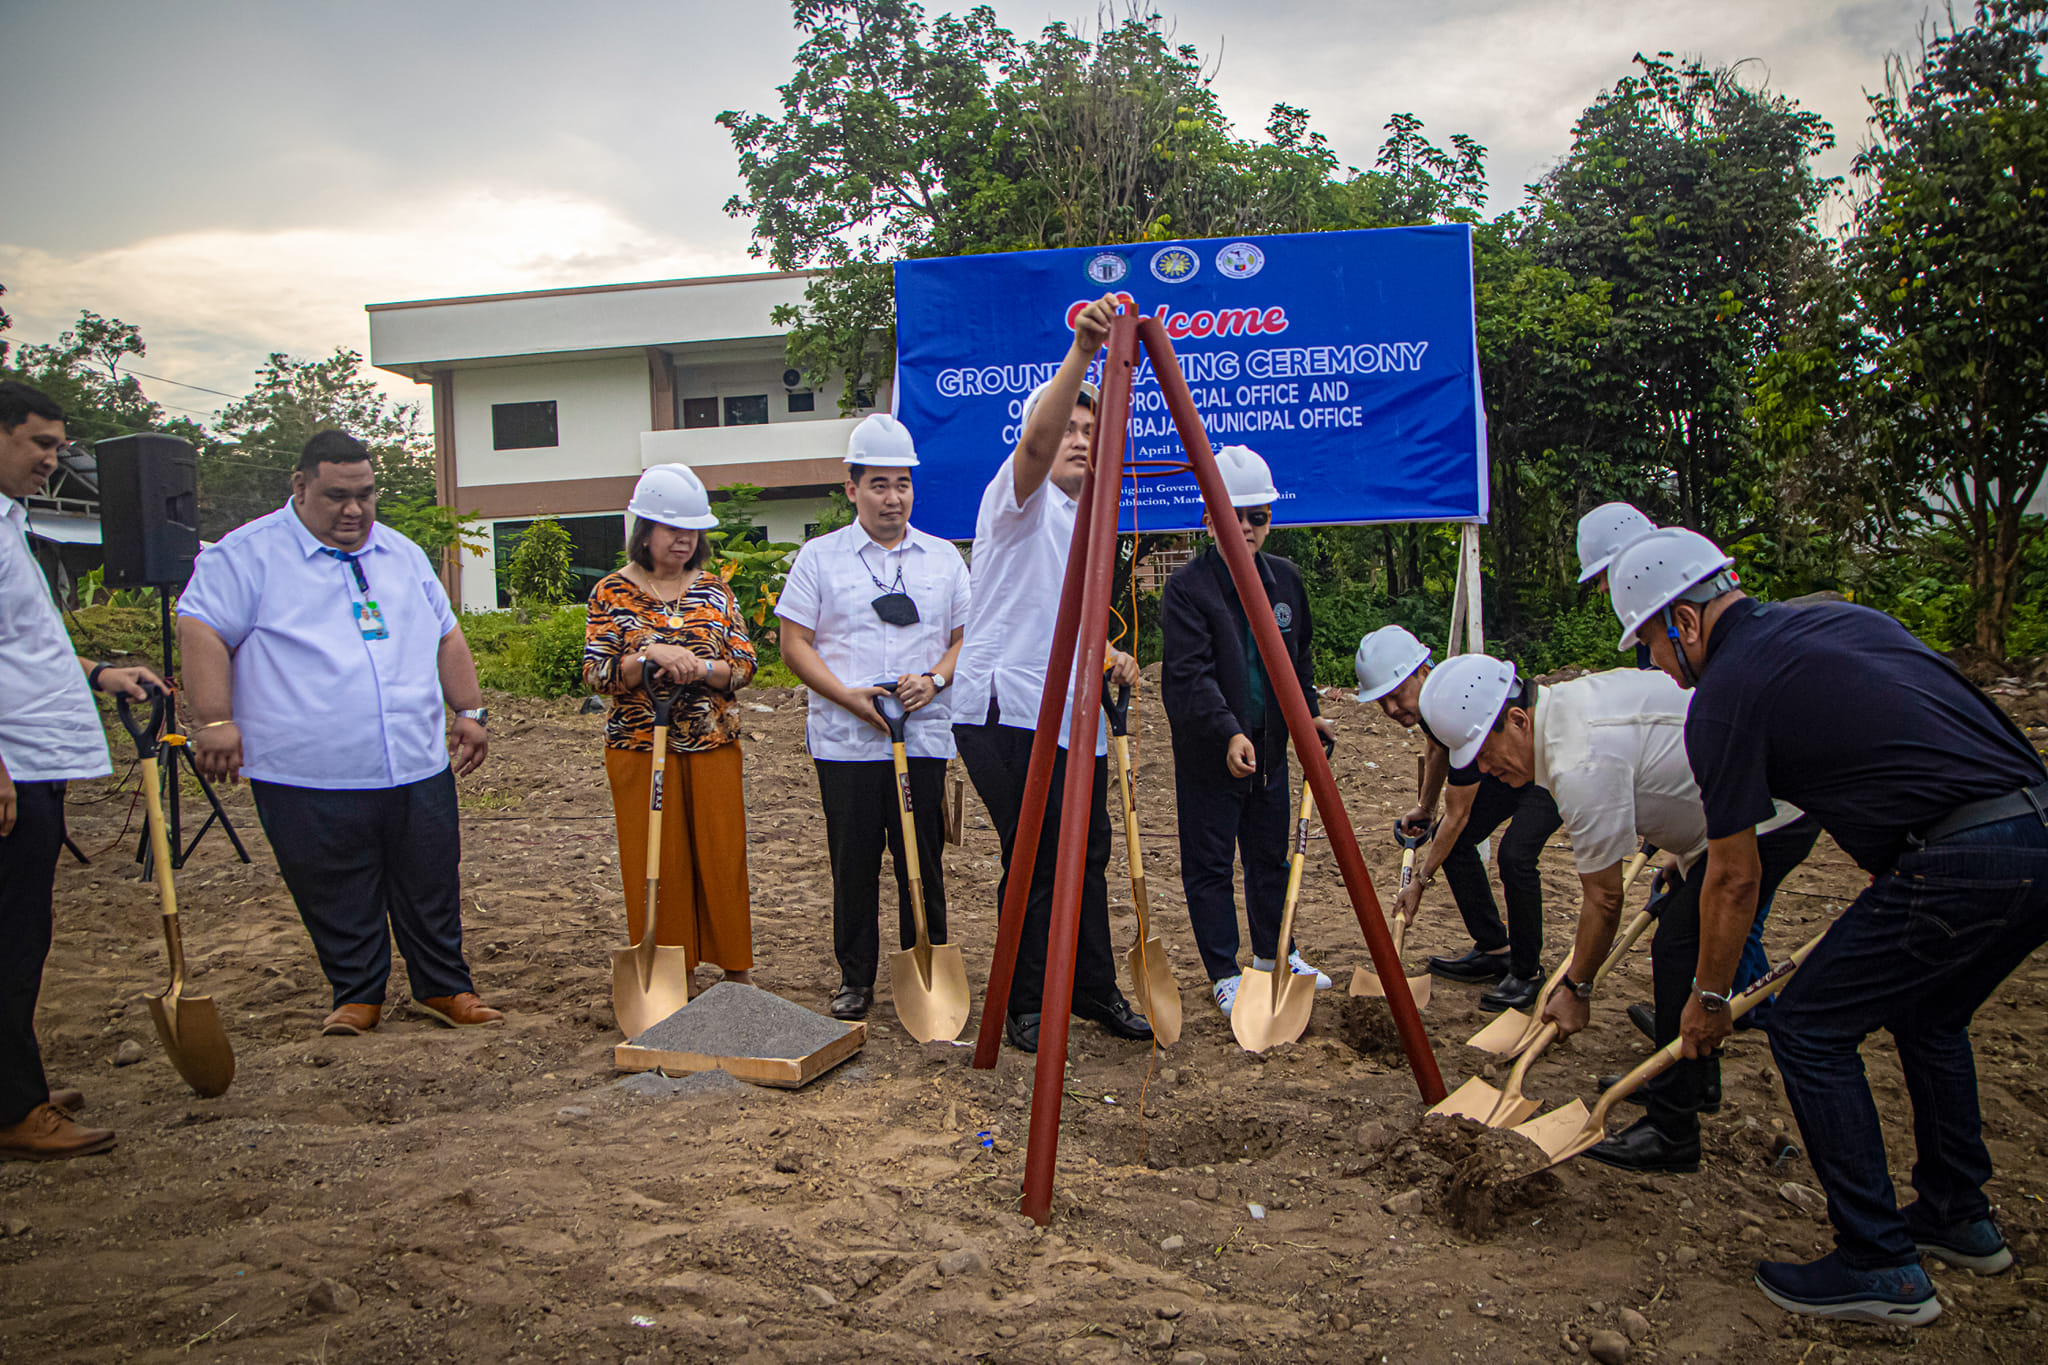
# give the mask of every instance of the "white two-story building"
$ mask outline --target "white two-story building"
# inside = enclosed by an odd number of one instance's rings
[[[801,541],[843,481],[844,443],[857,418],[840,418],[837,387],[813,391],[785,361],[784,330],[768,321],[775,306],[801,302],[808,273],[766,273],[368,305],[372,365],[430,386],[439,501],[482,516],[490,545],[452,569],[451,595],[468,610],[506,605],[501,577],[508,546],[533,518],[551,514],[570,532],[584,586],[616,567],[625,541],[624,506],[642,469],[677,461],[693,468],[713,491],[744,483],[765,489],[755,518],[768,540]],[[859,411],[888,401],[887,391],[859,395]]]

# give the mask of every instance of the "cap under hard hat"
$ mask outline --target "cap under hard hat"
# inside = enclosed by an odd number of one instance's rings
[[[1364,636],[1353,661],[1359,688],[1355,699],[1362,703],[1374,702],[1387,695],[1430,660],[1431,650],[1403,626],[1389,624]]]
[[[1232,507],[1237,508],[1268,505],[1279,498],[1268,463],[1252,449],[1242,445],[1231,445],[1216,450],[1215,455]]]
[[[1659,529],[1654,522],[1631,504],[1616,501],[1600,505],[1582,516],[1577,526],[1577,552],[1581,567],[1578,583],[1588,582],[1609,567],[1614,556],[1629,544]]]
[[[1610,598],[1624,632],[1617,648],[1624,652],[1635,648],[1641,628],[1672,604],[1681,600],[1707,601],[1736,586],[1732,559],[1707,537],[1686,528],[1666,528],[1638,540],[1617,553],[1607,569]]]
[[[872,467],[911,468],[919,464],[912,438],[906,427],[895,416],[875,411],[862,419],[850,433],[844,463]]]
[[[1465,768],[1475,760],[1510,696],[1517,692],[1517,674],[1512,664],[1480,654],[1455,655],[1433,670],[1423,684],[1419,704],[1423,720],[1440,742],[1450,747],[1449,761],[1452,768]]]
[[[1026,399],[1022,411],[1022,422],[1028,424],[1032,414],[1039,402],[1055,381],[1050,379],[1035,388]],[[1092,405],[1099,402],[1099,389],[1092,383],[1084,379],[1079,384],[1079,393],[1085,395]]]
[[[711,512],[708,493],[702,481],[685,465],[672,463],[652,466],[645,470],[636,483],[627,511],[635,518],[648,520],[679,529],[711,529],[718,525],[718,518]]]

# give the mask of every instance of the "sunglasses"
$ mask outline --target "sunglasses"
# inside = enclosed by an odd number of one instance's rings
[[[1256,528],[1266,526],[1271,522],[1272,516],[1270,509],[1263,507],[1234,509],[1239,522]]]

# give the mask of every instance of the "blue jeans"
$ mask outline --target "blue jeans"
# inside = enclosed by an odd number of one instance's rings
[[[1917,1249],[1898,1210],[1877,1114],[1858,1049],[1865,1037],[1883,1027],[1893,1034],[1912,1101],[1917,1156],[1911,1177],[1928,1225],[1945,1225],[1988,1217],[1989,1204],[1981,1188],[1993,1172],[1983,1137],[1969,1025],[1975,1011],[2013,970],[2048,938],[2048,825],[2031,815],[1966,830],[1923,850],[1905,853],[1846,909],[1782,993],[1766,1027],[1802,1137],[1824,1190],[1840,1256],[1853,1269],[1883,1269],[1914,1263]]]

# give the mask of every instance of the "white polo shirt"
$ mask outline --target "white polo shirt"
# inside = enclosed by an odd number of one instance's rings
[[[951,543],[910,527],[894,549],[882,547],[857,522],[804,543],[791,567],[776,605],[777,616],[813,631],[816,647],[826,666],[847,686],[867,686],[934,669],[949,646],[953,630],[966,626],[970,603],[969,574],[960,553]],[[830,761],[890,761],[891,747],[887,737],[840,706],[814,692],[807,692],[807,743],[813,758]],[[954,755],[951,699],[957,689],[951,685],[907,719],[906,752],[913,757],[948,759]],[[871,603],[899,587],[918,609],[918,623],[895,627],[880,620]]]
[[[111,770],[104,730],[76,650],[65,630],[45,576],[27,543],[27,510],[12,498],[0,493],[0,758],[13,782],[56,781],[106,776]]]
[[[1534,783],[1551,791],[1571,842],[1576,867],[1583,874],[1593,874],[1626,860],[1644,839],[1677,857],[1688,870],[1708,845],[1706,816],[1684,743],[1685,719],[1694,694],[1660,671],[1624,667],[1538,689],[1534,720]],[[1775,816],[1757,828],[1763,834],[1799,818],[1800,810],[1780,801]]]
[[[972,601],[951,708],[958,724],[983,725],[991,696],[999,703],[1001,724],[1030,731],[1036,728],[1078,504],[1048,479],[1021,504],[1015,499],[1014,452],[1000,467],[981,498],[971,559]],[[1071,727],[1073,699],[1070,684],[1058,739],[1065,748]],[[1098,718],[1096,754],[1106,755],[1106,725]]]
[[[375,524],[359,558],[369,592],[360,590],[349,565],[329,555],[289,505],[232,531],[200,554],[177,611],[211,626],[233,650],[233,709],[243,741],[244,777],[287,785],[344,790],[390,788],[436,776],[448,763],[437,650],[456,624],[447,596],[424,552],[399,532]],[[388,639],[365,639],[350,605],[368,598],[381,612]]]

